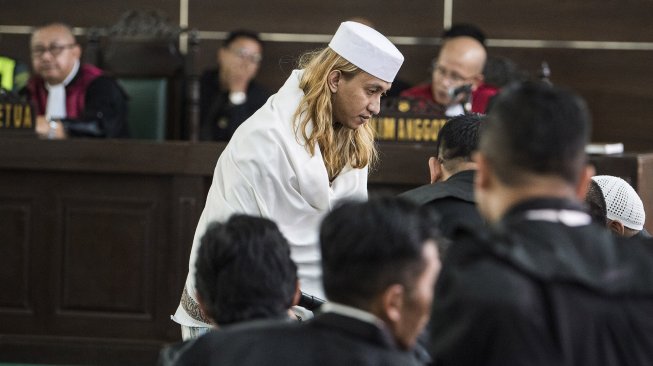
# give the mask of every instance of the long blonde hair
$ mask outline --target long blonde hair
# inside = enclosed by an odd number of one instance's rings
[[[319,146],[329,177],[330,182],[334,180],[346,165],[350,165],[354,168],[363,168],[369,164],[372,168],[379,159],[374,140],[374,131],[368,122],[355,130],[333,122],[332,94],[328,86],[328,74],[334,70],[339,70],[346,79],[351,78],[363,71],[328,48],[306,53],[300,58],[299,67],[305,70],[299,85],[304,93],[294,117],[294,124],[295,130],[299,130],[306,142],[306,149],[311,155],[315,155],[315,145]],[[311,122],[313,128],[308,132]]]

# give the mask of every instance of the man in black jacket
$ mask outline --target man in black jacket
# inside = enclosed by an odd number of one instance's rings
[[[427,322],[433,297],[433,289],[440,265],[437,247],[438,235],[430,216],[412,204],[395,198],[386,198],[357,203],[347,203],[333,210],[324,220],[320,233],[324,288],[329,301],[320,307],[320,314],[311,320],[303,323],[251,323],[211,332],[185,345],[183,350],[172,355],[164,350],[160,362],[164,365],[238,365],[242,366],[277,365],[360,365],[416,365],[421,363],[413,350],[418,336]]]
[[[237,30],[230,33],[217,53],[218,68],[205,71],[202,75],[200,81],[200,139],[211,141],[228,141],[239,126],[265,103],[270,94],[267,90],[254,80],[262,60],[263,44],[257,33],[247,30]]]
[[[445,255],[442,273],[437,285],[431,325],[431,351],[437,365],[652,365],[653,361],[653,249],[649,242],[632,241],[626,244],[593,222],[581,204],[594,170],[588,165],[584,149],[590,133],[590,119],[585,103],[572,93],[542,84],[524,83],[507,88],[497,98],[482,132],[476,161],[478,165],[475,188],[479,211],[493,226],[489,232],[468,231],[456,233],[455,243]]]
[[[436,142],[437,156],[429,158],[429,166],[431,174],[431,184],[425,185],[403,193],[399,195],[420,205],[425,205],[435,210],[441,216],[440,229],[445,237],[449,237],[456,227],[462,224],[470,226],[479,226],[484,224],[476,208],[473,189],[473,181],[476,168],[476,164],[472,159],[472,155],[477,149],[478,144],[479,128],[484,120],[484,116],[471,114],[454,117],[447,121],[440,131]]]

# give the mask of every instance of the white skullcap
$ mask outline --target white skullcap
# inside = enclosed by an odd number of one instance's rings
[[[642,230],[645,219],[645,213],[642,201],[634,189],[624,180],[617,177],[605,175],[591,177],[599,186],[602,192],[606,202],[607,216],[608,219],[617,221],[629,228],[635,230]]]
[[[330,48],[342,57],[359,68],[372,75],[387,82],[392,83],[403,62],[404,58],[400,51],[384,36],[380,33],[372,28],[357,22],[349,21],[341,23],[341,24],[329,44]]]

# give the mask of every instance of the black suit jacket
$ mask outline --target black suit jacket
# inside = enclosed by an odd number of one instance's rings
[[[483,225],[483,221],[476,208],[474,196],[473,185],[475,170],[466,170],[454,174],[445,181],[421,186],[412,190],[402,193],[400,197],[405,198],[420,205],[425,205],[437,212],[440,217],[440,229],[445,237],[450,237],[456,227],[463,225],[474,227],[478,227]]]
[[[222,366],[229,365],[249,366],[280,365],[288,366],[301,365],[322,366],[349,365],[366,366],[415,365],[419,364],[412,353],[398,349],[388,331],[366,322],[335,313],[324,313],[305,323],[253,322],[231,328],[211,332],[197,339],[162,351],[159,364],[163,366],[218,365]]]
[[[200,139],[210,141],[228,141],[239,126],[248,118],[262,106],[264,105],[270,94],[266,89],[254,81],[251,81],[246,92],[247,99],[243,104],[237,105],[233,105],[229,100],[229,91],[221,90],[219,79],[218,69],[213,69],[204,72],[200,79]]]
[[[555,198],[526,201],[514,206],[490,232],[457,230],[456,243],[447,252],[436,288],[431,324],[432,355],[437,366],[503,365],[618,366],[653,365],[653,240],[647,242],[615,237],[603,227],[593,223],[580,204]]]

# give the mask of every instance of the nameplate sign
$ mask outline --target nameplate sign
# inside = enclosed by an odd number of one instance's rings
[[[23,101],[17,100],[17,98],[9,94],[0,94],[0,135],[16,135],[35,136],[35,131],[36,117],[30,104]]]
[[[384,98],[382,102],[380,114],[372,118],[370,123],[375,132],[376,141],[417,142],[435,142],[440,130],[447,120],[444,114],[444,109],[440,106],[429,102],[405,98]]]

